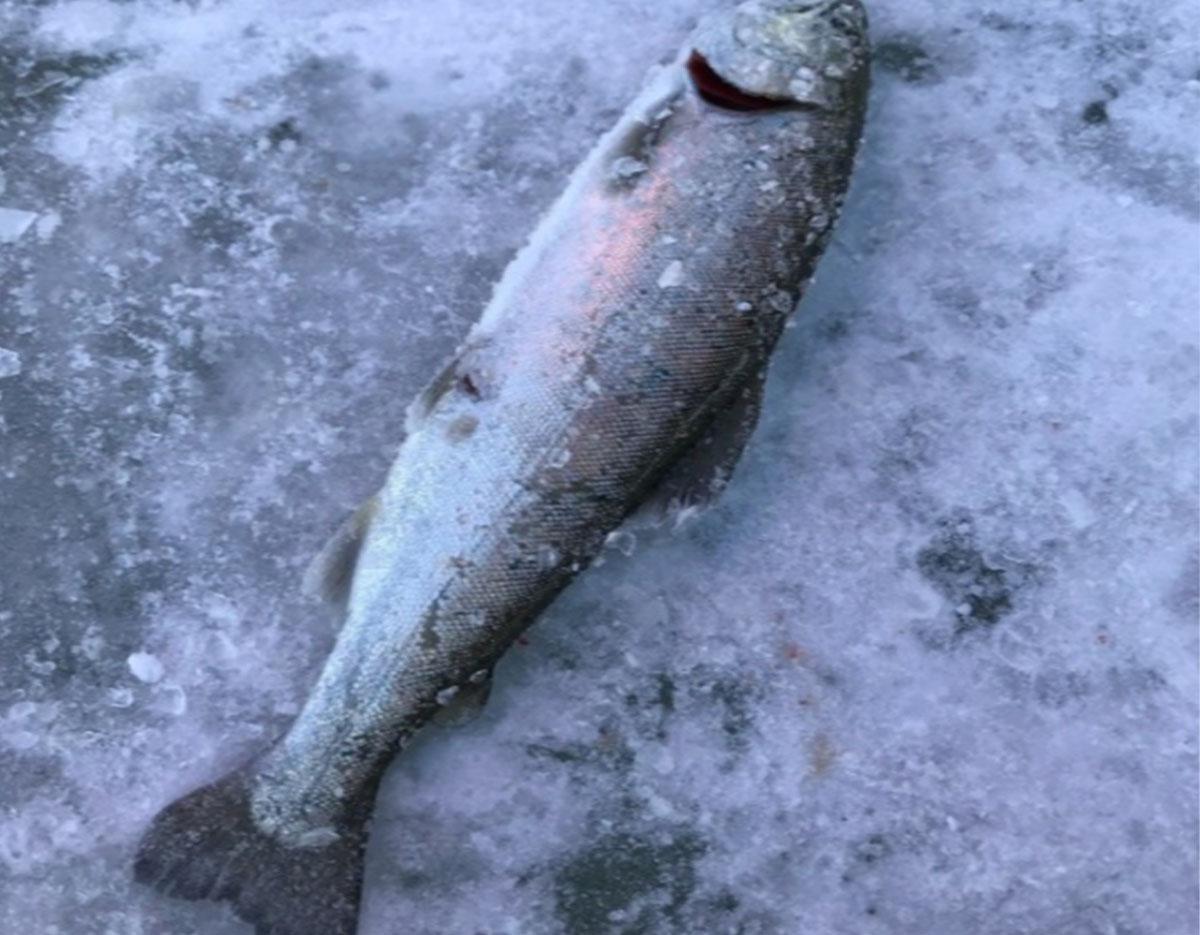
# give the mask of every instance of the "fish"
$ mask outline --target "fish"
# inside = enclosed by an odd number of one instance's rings
[[[344,619],[338,638],[306,702],[283,738],[244,766],[168,805],[151,821],[134,857],[134,878],[174,897],[226,900],[261,935],[350,935],[357,925],[364,855],[375,794],[389,761],[431,720],[475,710],[485,701],[496,662],[548,604],[600,554],[609,536],[634,515],[665,515],[706,505],[723,489],[757,421],[769,357],[830,238],[848,187],[864,126],[871,69],[866,16],[859,0],[750,0],[702,20],[671,64],[662,66],[567,181],[567,186],[499,280],[477,324],[407,411],[404,440],[381,488],[335,532],[306,575],[306,587],[330,599]]]

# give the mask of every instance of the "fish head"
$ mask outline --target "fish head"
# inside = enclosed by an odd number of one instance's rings
[[[866,91],[869,63],[866,14],[859,0],[749,0],[702,23],[693,39],[688,67],[700,96],[734,110],[751,110],[800,105],[833,110],[858,103]]]

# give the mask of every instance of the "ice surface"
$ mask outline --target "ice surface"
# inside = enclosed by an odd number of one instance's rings
[[[878,0],[870,5],[877,68],[862,163],[829,255],[774,360],[761,424],[720,504],[672,531],[621,538],[500,664],[488,710],[467,727],[431,730],[394,765],[378,802],[361,931],[366,935],[669,933],[983,935],[1185,935],[1196,931],[1197,465],[1197,15],[1187,2]],[[477,316],[499,274],[595,139],[715,0],[511,0],[333,0],[190,2],[0,4],[0,150],[4,204],[38,209],[37,227],[0,248],[0,504],[0,931],[71,935],[248,932],[220,906],[173,902],[129,883],[132,845],[160,805],[263,749],[297,711],[336,624],[298,594],[303,568],[330,532],[380,481],[399,440],[406,405]]]

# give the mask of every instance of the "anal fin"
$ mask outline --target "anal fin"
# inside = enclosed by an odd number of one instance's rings
[[[758,421],[766,373],[764,368],[751,375],[728,405],[718,413],[691,449],[685,452],[669,469],[638,510],[639,514],[660,519],[684,511],[704,508],[711,504],[726,486]]]
[[[302,588],[306,595],[321,598],[337,606],[344,607],[348,598],[358,557],[367,532],[378,505],[378,495],[369,498],[342,523],[310,563],[304,576]]]

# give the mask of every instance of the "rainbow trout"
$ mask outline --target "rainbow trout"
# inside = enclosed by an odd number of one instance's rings
[[[857,0],[752,0],[704,21],[672,65],[662,68],[576,171],[565,191],[496,286],[494,296],[454,357],[409,408],[406,438],[381,490],[340,528],[315,562],[308,581],[342,606],[346,623],[316,685],[288,733],[269,751],[243,768],[168,805],[156,818],[138,849],[135,876],[174,896],[229,900],[261,935],[348,935],[355,930],[367,825],[381,774],[398,749],[440,710],[480,703],[496,661],[548,603],[596,556],[610,533],[647,501],[687,506],[712,497],[724,483],[755,423],[768,356],[828,240],[847,187],[863,125],[869,75],[865,15]]]

